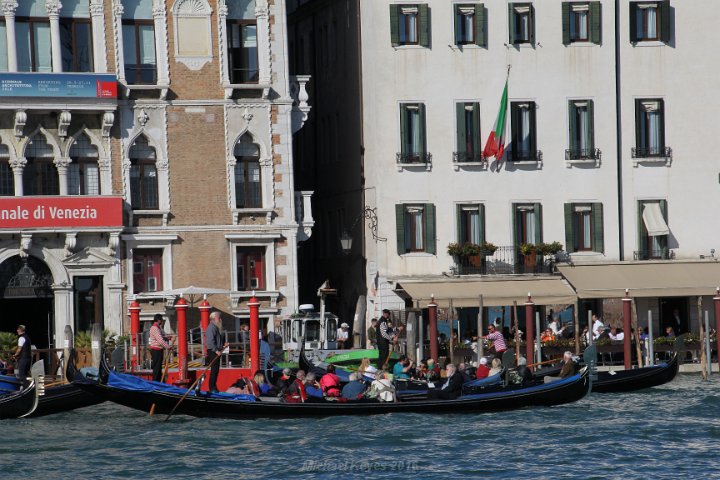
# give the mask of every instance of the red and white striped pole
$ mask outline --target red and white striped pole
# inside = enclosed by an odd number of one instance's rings
[[[187,320],[186,316],[188,305],[184,298],[180,297],[175,305],[177,316],[177,331],[178,353],[179,383],[188,383],[187,366],[187,354],[188,350],[187,345]]]
[[[259,310],[260,304],[256,297],[254,292],[248,303],[248,305],[250,312],[250,347],[251,367],[253,372],[260,369],[260,356],[259,352],[260,342],[259,338],[260,334],[259,327]]]

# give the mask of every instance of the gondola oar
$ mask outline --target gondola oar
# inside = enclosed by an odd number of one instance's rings
[[[220,357],[218,354],[209,365],[205,369],[202,373],[188,389],[186,393],[184,394],[173,408],[164,421],[168,421],[178,407],[194,388],[200,380],[204,379],[204,377],[207,372],[212,366]]]
[[[165,355],[164,367],[160,381],[164,383],[167,376],[167,375],[169,364],[169,360],[171,355],[166,350]],[[153,403],[149,412],[148,415],[151,416],[153,415],[156,407],[156,403]]]

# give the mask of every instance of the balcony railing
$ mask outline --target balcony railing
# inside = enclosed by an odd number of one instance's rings
[[[513,246],[499,246],[492,255],[462,256],[455,257],[456,267],[459,275],[484,275],[517,274],[549,274],[554,272],[554,261],[545,259],[542,255],[538,254],[524,255],[520,253],[519,247]]]
[[[674,259],[674,252],[666,248],[656,250],[646,250],[634,251],[634,260],[638,261],[645,260],[663,260]]]
[[[425,166],[426,170],[430,170],[432,163],[432,154],[427,152],[405,153],[398,152],[396,155],[396,162],[399,171],[404,167],[413,166]]]
[[[543,159],[543,154],[541,150],[511,150],[509,153],[509,160],[515,162],[535,162],[542,163]]]
[[[632,154],[632,158],[668,158],[672,156],[672,149],[669,147],[664,147],[653,146],[649,147],[633,147],[631,152]]]
[[[571,149],[566,149],[565,154],[565,160],[599,160],[601,156],[601,152],[599,148],[588,149],[575,148]]]
[[[481,153],[465,152],[453,152],[453,163],[484,163],[488,161]]]

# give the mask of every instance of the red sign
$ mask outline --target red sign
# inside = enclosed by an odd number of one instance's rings
[[[113,81],[105,81],[97,80],[97,98],[117,98],[117,82]]]
[[[123,201],[122,197],[98,196],[78,196],[68,197],[48,196],[36,197],[0,197],[0,229],[39,228],[68,227],[123,227]]]

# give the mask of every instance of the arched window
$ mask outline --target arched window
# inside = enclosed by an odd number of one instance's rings
[[[134,142],[129,151],[129,159],[131,163],[130,172],[131,205],[133,209],[140,210],[155,210],[159,208],[158,182],[156,163],[156,153],[154,148],[149,145],[147,138],[140,136]]]
[[[9,164],[9,150],[7,145],[0,144],[0,196],[10,196],[14,195],[14,179],[13,172]]]
[[[234,154],[236,159],[235,172],[235,188],[236,208],[262,208],[262,198],[260,166],[259,161],[259,147],[253,143],[250,134],[245,134],[239,140],[234,149]]]
[[[24,195],[59,195],[59,179],[57,169],[53,162],[54,156],[53,148],[47,142],[46,138],[41,133],[37,133],[30,140],[25,151],[25,155],[27,162],[23,172],[23,187]]]
[[[77,137],[70,149],[70,157],[72,161],[68,167],[68,195],[100,195],[99,180],[98,155],[96,147],[92,145],[88,136],[83,133]]]

